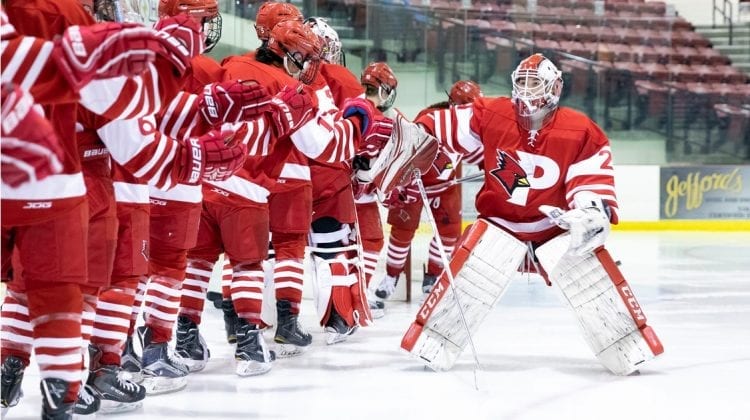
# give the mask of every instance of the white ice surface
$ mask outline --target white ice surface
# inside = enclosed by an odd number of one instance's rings
[[[233,350],[225,343],[221,313],[208,303],[201,328],[213,353],[206,371],[191,376],[187,388],[177,393],[147,398],[139,411],[118,415],[112,419],[379,419],[628,419],[705,420],[750,418],[750,233],[613,233],[609,246],[613,256],[623,262],[622,268],[649,320],[665,346],[665,354],[643,367],[639,376],[615,377],[598,364],[581,338],[574,318],[558,300],[555,292],[536,277],[518,279],[474,337],[483,369],[479,373],[480,391],[475,390],[473,358],[467,350],[453,370],[444,374],[431,372],[399,350],[399,343],[418,306],[417,302],[388,301],[387,315],[374,326],[357,332],[347,343],[326,347],[322,330],[316,326],[313,305],[306,292],[301,323],[314,335],[314,343],[302,357],[277,361],[268,375],[240,379],[233,374]],[[38,418],[40,403],[37,371],[33,362],[25,377],[23,402],[8,412],[7,419]],[[427,237],[418,237],[416,260],[425,255]],[[421,276],[414,276],[413,291],[419,294]]]

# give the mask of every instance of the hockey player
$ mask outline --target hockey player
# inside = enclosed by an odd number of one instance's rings
[[[373,310],[374,316],[382,316],[385,302],[394,291],[404,267],[407,255],[416,231],[419,225],[423,204],[416,186],[412,184],[391,195],[389,202],[388,223],[391,227],[388,245],[386,274],[375,291],[375,305],[377,309]],[[422,181],[427,191],[427,195],[430,200],[429,207],[436,221],[441,239],[447,253],[451,254],[461,231],[461,200],[459,187],[450,182],[456,178],[456,169],[461,159],[461,155],[443,146],[428,172],[422,175]],[[476,83],[466,80],[462,80],[455,83],[448,94],[448,100],[429,106],[418,114],[414,121],[419,121],[421,117],[437,110],[446,109],[453,105],[471,104],[476,98],[484,96]],[[422,290],[426,295],[443,269],[436,239],[430,241],[428,261],[422,283]]]
[[[346,340],[360,325],[358,318],[361,311],[356,303],[356,298],[366,290],[365,269],[360,247],[361,243],[352,187],[352,167],[350,162],[331,164],[310,162],[313,190],[313,220],[310,236],[316,270],[314,274],[316,302],[321,325],[325,327],[327,344],[334,344]],[[342,56],[341,45],[337,34],[324,19],[312,17],[305,21],[321,41],[323,63],[321,67],[320,78],[316,83],[319,98],[331,97],[336,107],[342,108],[350,98],[364,98],[364,89],[357,78],[347,69],[341,65]],[[366,152],[354,158],[365,160],[371,155]]]
[[[475,201],[480,218],[461,239],[450,263],[450,276],[445,271],[435,284],[402,341],[402,348],[416,355],[434,369],[449,369],[468,342],[469,336],[497,301],[528,252],[534,252],[549,280],[559,288],[578,318],[588,343],[601,362],[615,374],[626,375],[635,371],[640,364],[661,353],[663,349],[622,275],[603,246],[610,230],[610,224],[618,222],[618,206],[615,193],[611,151],[608,139],[598,126],[583,114],[558,105],[562,88],[561,73],[550,60],[537,53],[521,61],[511,76],[512,98],[479,98],[471,104],[433,112],[420,120],[434,132],[439,139],[458,152],[468,154],[482,147],[485,181]]]
[[[3,190],[3,278],[7,279],[7,265],[13,245],[17,247],[24,273],[17,272],[8,295],[3,306],[3,318],[17,320],[3,329],[3,407],[14,405],[20,396],[20,381],[33,343],[48,344],[35,349],[37,357],[46,361],[41,366],[43,405],[43,418],[69,418],[80,385],[81,293],[80,284],[86,281],[86,240],[88,208],[84,195],[85,188],[76,151],[74,125],[78,90],[94,78],[135,75],[142,72],[158,51],[173,50],[168,41],[146,28],[116,33],[125,26],[112,24],[89,27],[69,26],[73,23],[90,23],[90,19],[77,2],[5,2],[12,20],[21,32],[50,39],[54,35],[63,35],[55,44],[17,35],[2,13],[3,62],[9,64],[2,71],[3,80],[13,81],[29,88],[39,102],[48,106],[47,111],[64,148],[61,173],[27,186]],[[56,71],[49,66],[52,56],[58,64]],[[12,120],[3,118],[4,128]],[[39,255],[40,243],[46,252]]]

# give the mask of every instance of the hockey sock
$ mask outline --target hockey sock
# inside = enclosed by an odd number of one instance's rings
[[[15,356],[22,360],[25,366],[28,366],[32,348],[33,340],[33,332],[29,317],[27,298],[25,293],[9,291],[2,306],[1,317],[3,321],[0,335],[2,346],[0,353],[3,361],[9,356]]]
[[[200,259],[190,259],[188,262],[185,281],[183,282],[182,295],[180,302],[180,316],[186,317],[197,325],[201,324],[201,317],[203,310],[207,291],[214,264],[208,261]]]
[[[70,387],[64,401],[71,403],[76,401],[80,386],[82,359],[81,350],[81,316],[83,309],[83,298],[80,285],[69,283],[47,282],[36,281],[27,285],[27,293],[29,309],[29,317],[33,326],[33,345],[40,371],[40,378],[58,378],[70,383]]]
[[[178,279],[170,277],[158,275],[153,275],[144,299],[145,304],[144,308],[144,312],[146,316],[146,325],[152,330],[152,343],[165,343],[171,340],[173,326],[176,320],[180,302],[182,281]]]
[[[96,316],[91,341],[94,345],[102,351],[101,365],[120,365],[122,348],[128,336],[131,312],[140,276],[124,276],[122,277],[113,277],[111,286],[102,290],[99,296],[96,309]],[[96,366],[90,366],[91,370]]]
[[[131,310],[130,321],[128,331],[128,336],[132,336],[134,332],[137,321],[137,319],[140,314],[143,301],[148,284],[149,280],[149,276],[141,275],[137,277],[139,279],[134,298]]]
[[[391,231],[388,247],[386,272],[388,276],[397,277],[403,271],[412,240],[414,236],[414,231],[402,229],[394,226]]]
[[[291,303],[290,313],[298,315],[303,291],[304,268],[302,259],[287,259],[283,260],[276,260],[274,267],[274,276],[275,296],[277,301],[285,300]]]
[[[437,243],[436,239],[434,236],[430,242],[429,255],[427,267],[427,273],[436,276],[440,275],[443,270],[443,265]],[[457,238],[453,237],[440,236],[441,240],[445,249],[445,251],[449,258],[453,252]]]
[[[261,325],[261,313],[264,282],[264,274],[260,262],[247,263],[237,263],[233,265],[233,276],[231,286],[231,296],[237,315],[252,324]]]

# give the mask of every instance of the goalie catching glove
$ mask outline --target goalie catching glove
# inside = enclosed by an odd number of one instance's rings
[[[383,201],[383,205],[390,209],[397,209],[405,207],[406,205],[416,203],[421,199],[419,188],[414,182],[405,186],[401,186],[394,189],[386,195]]]
[[[570,232],[570,243],[569,252],[577,256],[581,256],[591,252],[604,245],[610,231],[610,221],[601,198],[590,192],[582,192],[575,195],[575,208],[568,211],[552,206],[544,205],[540,206],[539,210],[550,218],[553,223]]]
[[[209,181],[222,181],[227,179],[239,170],[244,163],[248,148],[242,143],[235,144],[231,141],[234,133],[230,131],[213,130],[198,138],[190,138],[183,144],[178,153],[180,154],[177,161],[180,164],[176,168],[180,182],[187,184],[199,184],[202,180]]]
[[[205,86],[199,107],[204,118],[213,128],[218,128],[224,123],[237,123],[251,120],[269,109],[271,99],[265,87],[254,81],[241,81],[237,80],[214,83]]]

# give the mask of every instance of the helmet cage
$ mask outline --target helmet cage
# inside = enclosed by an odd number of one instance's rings
[[[204,53],[208,52],[217,45],[221,37],[222,33],[222,17],[220,13],[212,17],[204,17],[202,22],[203,32],[205,36],[205,48]]]
[[[135,23],[144,25],[156,21],[156,17],[151,15],[151,8],[148,1],[144,0],[94,0],[94,16],[97,21],[102,22]]]
[[[320,68],[320,58],[312,56],[305,57],[299,52],[290,52],[283,44],[279,43],[279,47],[284,53],[283,58],[284,68],[289,71],[289,67],[288,63],[290,62],[299,70],[294,73],[290,73],[294,78],[305,84],[309,84],[313,82]]]
[[[512,73],[512,101],[521,127],[528,131],[539,130],[551,121],[558,106],[562,88],[561,72],[548,60],[544,59],[537,68],[524,67],[524,62]]]

